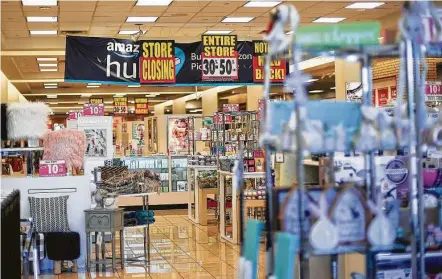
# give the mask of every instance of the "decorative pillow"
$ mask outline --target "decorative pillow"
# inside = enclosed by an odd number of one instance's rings
[[[30,214],[34,222],[36,227],[36,231],[40,233],[53,232],[70,232],[68,221],[67,210],[67,202],[69,195],[56,197],[44,198],[29,197],[30,207]]]
[[[48,116],[51,112],[51,110],[45,103],[33,103],[29,102],[27,103],[12,103],[8,104],[6,110],[7,118],[7,127],[8,139],[13,140],[22,140],[37,139],[41,137],[47,129],[47,122]]]
[[[72,167],[81,168],[84,162],[84,157],[86,149],[86,137],[84,131],[70,130],[59,130],[55,131],[51,131],[47,133],[43,136],[43,143],[44,151],[43,160],[65,160],[68,166],[68,167]]]

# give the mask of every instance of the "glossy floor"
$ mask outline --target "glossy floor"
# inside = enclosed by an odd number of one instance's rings
[[[50,275],[39,276],[43,279],[86,279],[99,278],[132,279],[191,278],[211,279],[216,278],[236,278],[236,266],[239,255],[239,246],[228,243],[219,238],[218,225],[199,226],[189,221],[187,217],[187,210],[175,211],[166,211],[156,212],[156,222],[151,227],[151,264],[146,266],[134,265],[126,265],[125,270],[119,269],[115,272],[110,271],[72,274],[66,273],[58,276]],[[132,239],[125,249],[127,253],[141,254],[143,250],[142,239],[136,238],[135,243]],[[263,246],[261,248],[259,267],[259,278],[264,278],[264,259]]]

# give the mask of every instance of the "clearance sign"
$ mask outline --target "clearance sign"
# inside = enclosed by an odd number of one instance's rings
[[[268,51],[268,43],[264,41],[253,41],[253,63],[252,61],[253,69],[253,81],[259,83],[264,81],[264,73],[265,55]],[[270,66],[270,82],[284,82],[287,72],[286,60],[272,60]]]
[[[89,101],[90,104],[99,104],[103,103],[103,98],[90,98]]]
[[[174,83],[176,82],[175,69],[175,42],[172,40],[158,40],[154,41],[143,41],[141,47],[141,52],[139,64],[140,72],[140,83],[149,84],[157,84]]]
[[[135,98],[135,114],[148,114],[148,99],[146,98]]]
[[[114,97],[114,103],[113,110],[114,114],[127,114],[128,112],[128,106],[127,97]]]
[[[202,42],[203,46],[201,58],[202,66],[202,81],[234,81],[238,80],[238,52],[236,51],[237,35],[202,35]]]

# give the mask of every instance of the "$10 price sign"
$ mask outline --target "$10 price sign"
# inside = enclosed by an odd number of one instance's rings
[[[426,101],[441,101],[442,99],[442,82],[436,81],[427,81],[425,85]]]
[[[86,103],[88,104],[84,104],[83,113],[84,116],[104,116],[104,104],[92,104]]]
[[[211,81],[233,81],[238,80],[238,53],[236,49],[237,35],[202,35],[202,39],[203,47],[201,59],[202,59],[202,80]]]
[[[65,160],[42,160],[40,161],[39,170],[39,176],[44,177],[65,176],[66,176],[67,170],[66,164]]]
[[[83,110],[73,110],[69,112],[68,120],[77,120],[78,118],[83,116]]]

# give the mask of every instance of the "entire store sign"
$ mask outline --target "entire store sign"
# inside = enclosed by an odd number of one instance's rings
[[[175,56],[174,52],[175,46],[174,47],[175,42],[171,40],[165,41],[146,41],[142,42],[142,54],[140,57],[140,83],[151,84],[168,84],[176,82],[175,69]]]
[[[104,104],[102,103],[91,103],[93,104],[86,103],[88,104],[84,104],[83,111],[83,116],[104,116],[104,110],[105,112]]]
[[[128,112],[128,104],[127,97],[115,97],[114,96],[113,109],[114,114],[127,114]]]
[[[148,99],[146,98],[135,98],[135,114],[148,114]]]
[[[39,164],[39,177],[43,177],[66,176],[67,172],[66,161],[64,160],[41,160]]]
[[[103,103],[103,98],[90,98],[89,101],[89,103],[94,104],[99,104]]]
[[[265,41],[252,41],[253,47],[253,78],[254,82],[264,82],[264,73],[265,55],[268,51],[268,43]],[[287,68],[286,61],[282,59],[278,59],[270,62],[270,82],[284,82],[287,74]]]
[[[442,82],[440,81],[427,81],[425,84],[426,101],[442,101]]]
[[[238,52],[236,51],[237,35],[202,35],[202,39],[203,49],[201,54],[202,64],[202,81],[234,81],[238,80]]]

